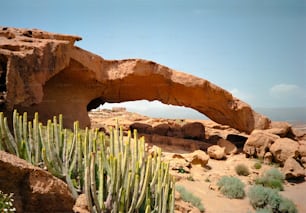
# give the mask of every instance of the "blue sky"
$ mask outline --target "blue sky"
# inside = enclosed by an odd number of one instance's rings
[[[54,0],[50,1],[32,0],[11,0],[1,2],[0,15],[0,25],[27,28],[38,28],[48,31],[82,36],[83,40],[75,44],[108,59],[141,58],[155,61],[174,69],[192,74],[206,79],[231,92],[237,97],[245,101],[255,108],[262,107],[306,107],[306,0],[300,0],[170,0],[134,0],[118,1],[90,0],[86,1],[76,0]],[[143,107],[148,104],[143,102],[135,105]]]

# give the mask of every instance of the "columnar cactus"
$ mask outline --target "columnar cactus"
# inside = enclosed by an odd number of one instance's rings
[[[116,128],[111,130],[110,137],[109,147],[106,149],[106,140],[101,140],[101,150],[91,152],[88,156],[84,155],[87,162],[85,178],[86,178],[86,193],[90,209],[93,212],[173,212],[174,202],[174,182],[169,173],[169,167],[167,163],[161,162],[161,149],[156,149],[152,157],[145,150],[144,138],[138,139],[136,130],[134,133],[134,139],[131,139],[131,133],[129,132],[128,137],[124,138],[121,129]]]
[[[46,126],[39,122],[38,117],[38,113],[36,113],[32,122],[27,120],[27,113],[20,115],[14,110],[13,117],[13,134],[10,132],[6,118],[0,112],[0,149],[16,155],[30,162],[35,165],[44,167],[55,176],[65,180],[73,195],[76,199],[79,193],[85,193],[87,197],[89,207],[92,212],[126,212],[130,213],[135,212],[157,212],[162,213],[169,212],[173,212],[174,204],[174,182],[169,173],[169,168],[168,164],[161,161],[161,151],[158,147],[152,156],[146,152],[144,138],[139,139],[135,130],[133,139],[130,131],[127,137],[124,138],[122,128],[117,127],[111,130],[109,140],[103,133],[87,128],[84,130],[79,129],[79,124],[75,121],[73,131],[67,130],[63,128],[63,119],[60,114],[59,120],[55,117],[47,122]]]

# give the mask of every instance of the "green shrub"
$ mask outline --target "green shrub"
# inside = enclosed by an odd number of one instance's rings
[[[235,177],[224,176],[218,181],[217,185],[222,194],[229,198],[233,199],[231,198],[241,199],[245,196],[244,185],[241,181],[241,180]]]
[[[4,194],[0,189],[0,212],[15,212],[16,210],[13,206],[13,201],[14,201],[12,197],[13,197],[13,194],[12,193],[8,195],[9,194]]]
[[[276,168],[271,168],[270,170],[266,171],[264,175],[268,177],[270,177],[274,179],[278,179],[282,181],[284,181],[284,175]]]
[[[283,198],[282,201],[279,206],[279,211],[281,212],[296,213],[297,211],[295,204],[290,200],[286,198]]]
[[[258,170],[258,168],[259,170],[262,166],[260,162],[255,162],[257,163],[254,163],[253,167]]]
[[[243,164],[238,164],[235,168],[236,173],[240,176],[248,176],[250,174],[249,170],[247,166]]]
[[[254,185],[256,186],[251,187],[248,193],[248,195],[250,202],[254,209],[258,210],[260,212],[269,212],[268,209],[271,212],[292,213],[297,213],[297,210],[294,203],[286,198],[282,197],[278,192],[277,190],[265,187],[258,185]]]
[[[176,190],[180,193],[182,200],[186,201],[184,202],[189,202],[194,206],[198,208],[202,213],[203,211],[204,213],[205,209],[200,198],[196,196],[190,192],[186,190],[186,188],[180,185],[176,185]]]
[[[255,180],[255,183],[258,185],[263,185],[261,186],[272,188],[272,189],[283,190],[283,186],[284,178],[283,174],[277,169],[275,168],[273,168],[267,171],[260,177]]]

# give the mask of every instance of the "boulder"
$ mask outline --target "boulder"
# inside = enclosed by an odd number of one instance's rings
[[[154,126],[153,131],[153,133],[159,135],[163,136],[167,136],[170,129],[170,128],[169,124],[163,123],[161,124],[157,124],[159,125]]]
[[[266,130],[265,131],[269,133],[277,135],[281,137],[284,137],[293,136],[292,129],[290,124],[286,122],[272,121],[270,125],[270,128]]]
[[[193,140],[189,139],[177,138],[165,136],[162,136],[154,134],[152,135],[143,135],[145,138],[145,142],[153,144],[158,145],[162,147],[164,146],[168,146],[168,148],[167,147],[163,147],[167,150],[168,149],[171,149],[168,151],[171,151],[177,147],[186,151],[191,151],[191,152],[199,149],[202,150],[206,150],[210,145],[210,144],[200,141]]]
[[[306,141],[299,141],[299,149],[298,150],[301,157],[306,157]]]
[[[302,157],[301,159],[301,163],[305,166],[303,167],[306,167],[306,157]]]
[[[298,142],[288,138],[279,138],[271,145],[270,150],[273,156],[275,161],[282,164],[283,165],[288,158],[293,157],[298,157],[299,153],[298,151],[299,147],[299,146]]]
[[[282,170],[283,174],[284,174],[286,179],[290,179],[301,178],[305,177],[305,170],[294,158],[290,157],[285,161],[284,166]]]
[[[74,213],[90,213],[88,205],[87,198],[85,194],[81,194],[81,196],[80,194],[76,200],[75,205],[74,204],[73,209]]]
[[[213,145],[209,147],[208,146],[207,153],[211,159],[212,158],[218,160],[224,159],[226,155],[225,152],[225,147],[221,147],[217,145]]]
[[[205,138],[205,129],[203,124],[199,122],[195,122],[191,123],[187,123],[182,126],[183,137],[187,139],[204,140]]]
[[[273,156],[271,152],[266,152],[264,155],[264,156],[263,160],[264,164],[270,165],[273,161]]]
[[[174,124],[176,123],[169,125],[170,129],[168,131],[167,136],[171,137],[182,138],[183,138],[183,136],[182,127],[178,124]]]
[[[171,170],[176,170],[180,173],[190,173],[190,169],[191,167],[190,162],[181,155],[177,154],[174,154],[170,160],[169,162],[169,166]]]
[[[263,158],[266,152],[268,152],[272,144],[279,138],[281,138],[279,136],[263,131],[258,130],[253,132],[252,133],[247,140],[244,145],[243,150],[246,154],[247,156],[251,156],[256,157]]]
[[[190,162],[191,165],[199,165],[203,167],[204,167],[208,164],[209,158],[209,157],[204,151],[200,150],[195,150],[195,151],[191,153],[181,155],[189,162]]]
[[[217,143],[218,146],[223,147],[225,148],[225,152],[227,155],[236,154],[238,150],[235,144],[234,144],[227,140],[221,138],[221,139],[218,140]]]
[[[306,141],[306,125],[302,125],[298,126],[292,127],[292,131],[294,135],[295,135],[298,140],[302,140]]]
[[[25,161],[15,156],[2,151],[0,151],[0,189],[6,193],[14,193],[14,202],[17,212],[35,212],[40,213],[51,212],[71,212],[74,204],[74,200],[70,191],[66,184],[61,180],[53,176],[48,172],[32,165]]]
[[[234,128],[248,133],[255,129],[265,129],[269,127],[270,120],[264,116],[256,112],[246,103],[236,98],[229,92],[204,79],[180,72],[154,62],[140,59],[108,60],[75,46],[75,42],[81,40],[81,37],[51,33],[36,29],[24,29],[1,27],[0,32],[0,56],[1,78],[5,84],[1,89],[0,106],[7,115],[11,115],[12,110],[16,108],[19,112],[28,111],[29,118],[34,116],[34,112],[38,112],[42,121],[49,119],[54,115],[63,114],[65,127],[73,127],[73,121],[79,120],[81,127],[90,126],[88,111],[106,102],[115,103],[138,100],[158,100],[163,103],[193,108],[218,123],[228,125]]]
[[[136,123],[134,123],[130,125],[130,129],[133,133],[134,129],[136,129],[138,133],[145,134],[152,134],[153,130],[153,127],[152,126],[148,124],[135,122]]]

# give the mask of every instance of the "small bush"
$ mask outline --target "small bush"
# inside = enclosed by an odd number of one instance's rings
[[[284,176],[277,168],[273,168],[271,169],[267,171],[266,171],[264,175],[268,177],[270,177],[274,179],[278,179],[282,181],[284,181]]]
[[[272,188],[272,189],[283,190],[283,186],[284,178],[283,174],[277,169],[275,168],[273,168],[267,171],[260,177],[255,180],[255,183],[258,185],[263,185],[261,186]]]
[[[279,206],[279,211],[281,212],[296,213],[297,213],[297,210],[295,204],[290,200],[286,198],[283,198],[282,201]]]
[[[186,190],[186,188],[180,185],[176,185],[176,190],[180,193],[182,200],[186,201],[184,202],[189,202],[194,206],[198,208],[202,213],[203,211],[204,213],[205,209],[200,198],[196,196],[190,192]]]
[[[241,181],[241,180],[235,177],[232,177],[224,176],[218,181],[217,185],[222,194],[229,198],[233,199],[231,198],[241,199],[245,196],[244,185]]]
[[[10,195],[6,194],[4,194],[0,189],[0,212],[16,212],[16,210],[13,206],[13,201],[14,201],[12,197],[13,197],[13,196],[12,192]]]
[[[253,207],[253,208],[257,210],[257,212],[269,212],[268,209],[271,212],[294,213],[297,213],[297,210],[295,204],[291,201],[286,198],[282,197],[278,192],[277,190],[269,188],[264,187],[259,185],[254,185],[256,186],[251,187],[248,193],[248,195],[250,202]]]
[[[238,164],[235,168],[236,173],[240,176],[248,176],[250,174],[249,170],[247,166],[243,164]]]
[[[254,163],[253,167],[258,170],[258,168],[259,170],[262,166],[260,162],[255,162],[257,163]]]

